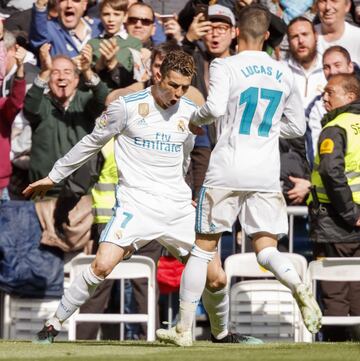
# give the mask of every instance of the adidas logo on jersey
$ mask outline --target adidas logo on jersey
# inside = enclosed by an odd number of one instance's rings
[[[147,123],[144,118],[141,118],[137,123],[138,126],[147,126]]]

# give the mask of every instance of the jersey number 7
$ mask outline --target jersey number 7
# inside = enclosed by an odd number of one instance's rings
[[[280,91],[270,89],[253,87],[250,87],[243,92],[242,91],[240,99],[239,105],[246,104],[240,123],[239,134],[249,135],[251,126],[256,109],[258,105],[259,94],[260,92],[260,98],[263,99],[270,100],[264,114],[263,118],[259,126],[258,131],[258,135],[264,137],[268,137],[272,124],[273,117],[277,109],[281,99],[283,93]]]

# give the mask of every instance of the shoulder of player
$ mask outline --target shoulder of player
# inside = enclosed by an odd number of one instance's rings
[[[188,108],[192,111],[194,111],[197,107],[196,102],[195,104],[195,99],[193,99],[193,97],[192,93],[186,93],[186,96],[182,96],[180,101],[180,105],[184,107]]]
[[[146,89],[138,91],[134,93],[129,94],[122,97],[126,105],[134,104],[140,101],[143,101],[150,96],[151,96],[151,93],[150,88],[146,88]]]

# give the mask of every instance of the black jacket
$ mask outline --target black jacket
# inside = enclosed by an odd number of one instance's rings
[[[320,135],[318,143],[318,148],[324,139],[330,139],[334,141],[334,152],[320,155],[319,151],[320,162],[318,170],[328,197],[331,203],[324,206],[324,214],[317,214],[313,212],[312,205],[310,205],[311,231],[311,238],[316,241],[321,242],[341,243],[342,242],[360,242],[360,227],[354,226],[360,215],[360,204],[353,203],[352,194],[345,175],[345,163],[344,158],[346,153],[347,143],[346,133],[343,129],[337,126],[331,126],[323,129]],[[360,114],[360,100],[334,110],[325,115],[322,121],[322,127],[343,113]]]

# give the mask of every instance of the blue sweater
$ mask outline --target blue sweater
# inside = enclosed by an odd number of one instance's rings
[[[37,54],[39,47],[46,43],[51,43],[51,56],[59,54],[67,55],[72,58],[80,54],[69,32],[69,30],[65,29],[57,19],[48,20],[48,15],[47,11],[40,10],[34,5],[32,9],[32,15],[29,36],[30,45]],[[83,18],[86,23],[91,27],[91,38],[95,38],[102,33],[103,29],[102,25],[99,19],[94,19],[88,20]]]

